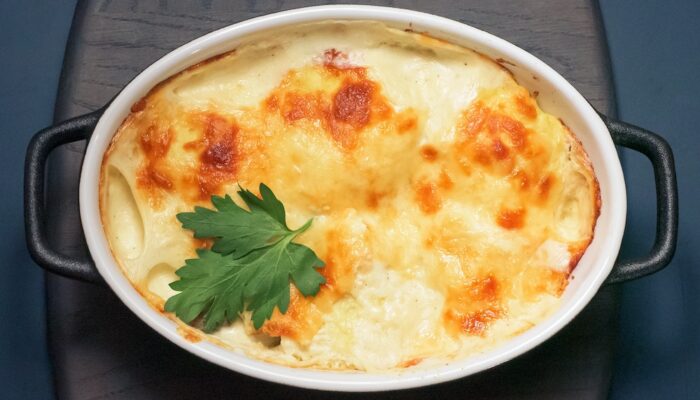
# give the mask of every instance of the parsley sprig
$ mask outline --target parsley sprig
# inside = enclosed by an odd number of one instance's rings
[[[266,185],[260,183],[261,198],[241,187],[238,194],[247,206],[249,211],[237,205],[230,196],[211,196],[215,210],[196,206],[194,212],[181,213],[176,216],[185,229],[193,230],[195,238],[214,238],[213,248],[196,250],[198,258],[186,260],[186,264],[175,272],[180,279],[170,284],[171,289],[181,292],[166,300],[165,310],[173,313],[185,323],[190,323],[201,315],[203,319],[203,331],[210,332],[235,319],[245,310],[251,311],[254,328],[259,329],[271,316],[276,306],[282,314],[287,312],[290,299],[291,281],[304,296],[316,295],[325,279],[318,271],[324,264],[311,249],[292,240],[311,226],[311,219],[298,229],[292,230],[287,226],[284,206]]]

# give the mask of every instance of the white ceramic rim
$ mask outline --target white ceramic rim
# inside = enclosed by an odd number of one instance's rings
[[[146,69],[127,85],[106,110],[98,122],[88,146],[81,173],[79,196],[81,219],[88,247],[99,272],[119,298],[140,318],[156,331],[182,348],[220,366],[251,376],[277,383],[307,388],[334,391],[379,391],[419,387],[461,378],[501,364],[539,345],[565,326],[588,304],[610,272],[618,253],[624,229],[626,213],[626,191],[620,162],[607,128],[595,111],[577,90],[549,66],[529,53],[502,39],[477,29],[449,19],[415,11],[384,7],[356,5],[334,5],[295,9],[255,18],[220,29],[182,46],[163,57]],[[281,26],[328,19],[373,20],[418,27],[423,30],[464,38],[496,53],[507,55],[509,60],[548,81],[580,114],[600,146],[605,169],[596,164],[596,175],[612,182],[611,192],[603,195],[603,205],[610,220],[605,231],[596,230],[596,240],[601,241],[593,272],[586,275],[573,302],[565,309],[558,311],[555,316],[516,337],[497,349],[431,369],[382,374],[321,371],[290,368],[252,359],[241,353],[225,349],[206,341],[191,343],[178,334],[176,324],[152,308],[123,275],[112,255],[101,223],[98,192],[100,169],[103,155],[116,129],[132,105],[157,83],[183,68],[176,66],[188,61],[190,65],[211,56],[206,50],[256,32]]]

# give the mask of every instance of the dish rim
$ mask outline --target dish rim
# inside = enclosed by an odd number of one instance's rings
[[[570,83],[550,67],[530,53],[498,37],[459,22],[430,14],[397,8],[360,5],[327,5],[288,10],[251,19],[219,29],[192,41],[167,54],[144,70],[125,87],[107,108],[99,120],[87,149],[81,172],[79,195],[81,219],[88,247],[99,272],[118,297],[142,320],[159,333],[180,347],[211,362],[232,370],[272,382],[313,389],[336,391],[375,391],[414,388],[457,379],[494,367],[528,351],[546,340],[565,326],[588,304],[610,272],[618,253],[624,230],[626,213],[626,193],[619,159],[607,128],[594,109]],[[432,35],[458,37],[508,57],[510,61],[550,82],[591,127],[590,132],[601,146],[605,169],[595,168],[596,176],[603,174],[613,182],[608,195],[602,198],[602,206],[610,209],[610,228],[602,233],[597,228],[595,238],[605,234],[602,253],[597,255],[598,264],[568,308],[500,346],[476,356],[456,360],[435,368],[382,373],[322,371],[281,366],[250,358],[241,352],[225,349],[207,341],[192,343],[179,334],[175,323],[151,307],[122,273],[110,250],[99,214],[99,181],[103,155],[122,120],[121,116],[155,85],[186,67],[222,52],[221,47],[254,33],[283,26],[324,20],[373,20],[426,30]]]

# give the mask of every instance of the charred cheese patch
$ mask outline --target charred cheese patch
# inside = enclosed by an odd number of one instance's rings
[[[183,327],[189,340],[206,339],[266,361],[292,366],[325,369],[380,371],[428,366],[489,350],[540,322],[555,311],[570,274],[590,242],[600,206],[597,182],[581,144],[559,119],[542,111],[534,98],[497,63],[473,51],[416,33],[394,30],[378,23],[337,21],[288,27],[282,32],[258,36],[231,52],[193,66],[161,83],[135,105],[116,134],[103,162],[101,192],[102,219],[114,256],[138,291],[158,310],[174,292],[167,285],[177,279],[175,272],[200,247],[210,247],[211,241],[195,239],[180,226],[174,215],[200,205],[208,206],[211,194],[234,194],[239,184],[252,189],[264,181],[286,205],[288,224],[293,228],[314,217],[313,226],[297,239],[315,250],[327,265],[320,270],[327,280],[315,297],[304,297],[292,285],[290,306],[285,315],[276,310],[272,318],[256,331],[247,315],[209,335]]]

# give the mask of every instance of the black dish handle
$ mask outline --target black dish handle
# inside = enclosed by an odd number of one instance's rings
[[[93,131],[103,111],[102,109],[97,111],[73,118],[42,130],[35,134],[28,146],[25,163],[24,202],[25,232],[28,249],[35,262],[48,271],[67,277],[94,283],[100,283],[104,282],[91,259],[77,259],[61,254],[52,248],[49,244],[45,227],[45,195],[44,191],[45,181],[45,168],[47,159],[52,150],[61,145],[89,138]]]
[[[660,136],[642,128],[600,115],[610,132],[615,144],[638,151],[646,156],[651,162],[653,167],[656,190],[657,213],[656,218],[656,234],[654,244],[649,254],[628,260],[617,260],[612,270],[605,283],[616,283],[636,279],[656,272],[668,265],[673,257],[677,242],[678,220],[678,197],[674,158],[670,145]]]
[[[67,277],[89,282],[98,283],[104,282],[90,259],[75,259],[61,254],[51,248],[47,240],[44,223],[44,187],[46,159],[52,150],[60,145],[89,138],[103,110],[99,110],[92,113],[77,117],[40,131],[33,138],[28,147],[25,165],[25,224],[27,244],[32,258],[44,269]],[[630,260],[617,261],[606,283],[615,283],[635,279],[656,272],[669,264],[675,251],[677,240],[678,216],[678,197],[674,161],[671,148],[663,138],[644,129],[601,115],[616,144],[641,152],[649,158],[654,168],[657,202],[657,216],[656,239],[650,254]]]

